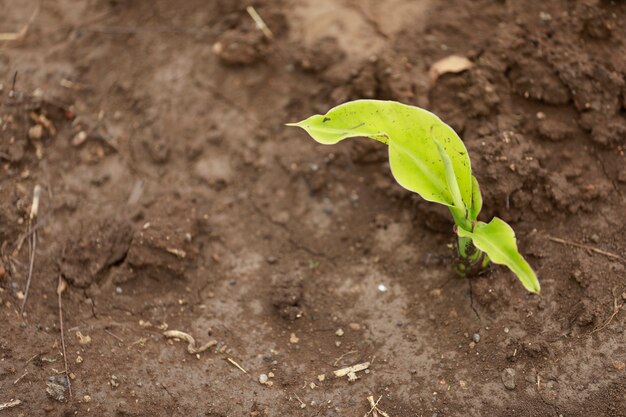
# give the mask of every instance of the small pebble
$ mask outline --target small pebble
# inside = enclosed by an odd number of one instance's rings
[[[266,384],[268,381],[268,376],[265,374],[260,374],[259,378],[259,382],[262,384]]]
[[[501,377],[502,381],[504,385],[507,389],[511,390],[515,389],[515,370],[511,368],[507,368],[503,370]]]
[[[123,290],[121,287],[117,286],[115,289],[115,292],[118,294],[122,294]]]
[[[32,126],[28,131],[28,135],[29,139],[34,140],[40,140],[43,135],[43,126],[39,124]]]
[[[344,335],[344,333],[343,329],[339,328],[335,333],[336,335],[340,337]]]
[[[73,146],[79,146],[85,142],[88,136],[86,132],[84,131],[79,131],[73,138],[71,142]]]
[[[472,340],[476,343],[478,343],[479,342],[481,338],[479,334],[478,333],[474,333],[472,337]]]
[[[550,21],[552,18],[551,14],[542,11],[539,15],[540,19],[545,22]]]
[[[593,243],[597,243],[596,244],[600,242],[600,237],[596,234],[592,234],[590,238],[590,239]]]
[[[377,286],[378,291],[382,292],[386,292],[388,290],[386,286],[382,283]]]

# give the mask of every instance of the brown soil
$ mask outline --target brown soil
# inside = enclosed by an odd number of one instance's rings
[[[252,3],[274,34],[272,42],[256,29],[243,0],[44,1],[23,40],[1,43],[0,241],[2,245],[0,347],[0,404],[18,398],[23,404],[0,412],[1,416],[364,416],[370,409],[366,397],[372,395],[390,416],[626,416],[626,271],[626,158],[626,3],[622,1],[565,1],[256,0]],[[473,280],[459,278],[451,270],[453,233],[447,214],[398,187],[390,176],[383,145],[356,140],[327,148],[282,125],[354,98],[394,99],[431,109],[457,129],[469,149],[485,198],[484,220],[495,214],[514,224],[522,250],[537,271],[543,288],[541,297],[527,294],[508,270],[498,267]],[[18,314],[29,270],[28,239],[16,250],[26,232],[34,185],[42,186],[33,277],[24,320]],[[28,20],[38,1],[0,1],[0,32],[18,31]],[[476,64],[471,70],[429,81],[428,68],[451,53],[466,56]],[[65,390],[56,292],[59,275],[69,284],[62,296],[67,352],[73,397]],[[199,345],[213,339],[219,344],[196,356],[187,352],[185,342],[164,338],[164,327],[193,334]],[[372,365],[353,382],[331,376],[334,369],[367,361]],[[550,240],[550,235],[615,254],[618,258]],[[258,383],[259,375],[271,373],[272,387]],[[31,129],[44,116],[55,126]]]

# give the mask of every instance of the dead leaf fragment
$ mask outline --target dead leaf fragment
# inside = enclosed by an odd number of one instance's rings
[[[176,330],[170,330],[163,333],[166,338],[171,338],[183,340],[188,343],[187,349],[190,354],[196,354],[201,353],[214,346],[217,345],[217,341],[212,340],[201,346],[197,348],[195,339],[190,335],[184,332]]]
[[[448,73],[459,73],[469,69],[474,65],[470,60],[465,57],[460,56],[456,55],[451,55],[434,63],[431,67],[429,71],[429,77],[431,82],[433,83],[442,75]]]
[[[91,338],[89,335],[84,335],[79,331],[77,331],[76,334],[77,339],[79,340],[79,344],[83,345],[87,345],[91,343],[92,339]]]
[[[358,379],[356,373],[368,369],[370,365],[370,362],[365,362],[333,371],[335,377],[342,377],[347,375],[349,381],[354,381]]]

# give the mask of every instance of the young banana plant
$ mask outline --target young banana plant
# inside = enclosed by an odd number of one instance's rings
[[[432,113],[420,108],[391,101],[367,100],[357,100],[337,106],[324,115],[314,115],[298,123],[287,124],[302,128],[319,143],[330,145],[350,137],[367,137],[388,145],[390,167],[394,177],[401,186],[420,195],[425,200],[448,206],[455,223],[460,261],[456,270],[463,275],[483,269],[491,262],[505,265],[512,271],[527,290],[539,294],[540,286],[535,273],[518,251],[514,231],[507,223],[495,216],[488,224],[477,220],[482,206],[482,199],[478,182],[472,174],[469,156],[464,144],[454,130]]]

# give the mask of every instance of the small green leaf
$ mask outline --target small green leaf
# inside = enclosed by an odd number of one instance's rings
[[[477,220],[479,214],[482,208],[483,202],[478,181],[473,175],[472,178],[472,204],[469,211],[469,218],[473,221]]]
[[[442,161],[444,165],[446,177],[446,182],[453,199],[454,205],[457,208],[461,208],[463,211],[463,217],[467,216],[466,215],[466,209],[467,205],[465,205],[461,195],[458,183],[451,160],[443,147],[433,133],[432,139],[436,144]]]
[[[288,125],[302,127],[317,141],[324,144],[334,144],[344,139],[354,137],[368,137],[388,144],[391,170],[398,183],[409,190],[416,192],[426,200],[439,203],[465,212],[472,202],[472,186],[470,161],[465,146],[453,129],[444,123],[435,115],[423,109],[390,101],[368,100],[356,100],[333,108],[326,115],[315,115],[301,122]],[[446,168],[443,154],[448,156],[452,170]],[[455,181],[451,182],[448,174],[453,174]],[[439,146],[443,147],[444,153],[440,153]],[[437,135],[434,141],[433,131]]]
[[[460,228],[457,229],[458,235],[462,237],[470,237],[477,248],[485,252],[494,263],[505,265],[510,268],[528,291],[535,293],[540,293],[540,285],[534,272],[527,262],[518,251],[514,231],[508,224],[495,216],[488,224],[479,221],[474,228],[473,232],[469,232]]]

